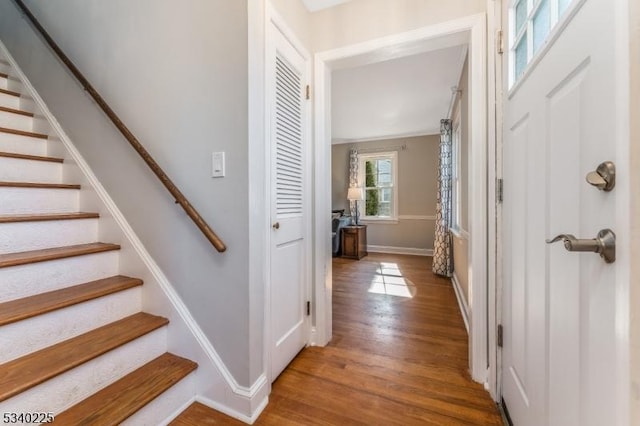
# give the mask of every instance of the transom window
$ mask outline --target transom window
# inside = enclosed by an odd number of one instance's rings
[[[397,152],[383,152],[372,154],[359,154],[359,181],[364,190],[365,201],[359,206],[361,218],[367,220],[395,220],[397,215]]]
[[[510,12],[510,65],[510,86],[514,85],[524,73],[528,65],[548,40],[551,32],[556,26],[574,0],[513,0]]]

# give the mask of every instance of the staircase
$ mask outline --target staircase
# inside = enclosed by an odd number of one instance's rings
[[[98,213],[79,211],[85,188],[65,181],[65,160],[51,156],[48,135],[34,130],[34,106],[20,92],[22,86],[6,61],[0,60],[0,413],[24,413],[14,424],[39,423],[23,416],[32,413],[54,413],[56,425],[155,425],[164,423],[193,397],[193,372],[197,367],[196,363],[167,352],[167,319],[142,311],[143,299],[142,280],[119,274],[120,245],[99,241],[101,219]]]

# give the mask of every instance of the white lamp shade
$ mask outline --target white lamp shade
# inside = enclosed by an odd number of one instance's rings
[[[359,187],[350,187],[348,190],[347,199],[351,201],[360,200],[364,200],[364,193],[363,188]]]

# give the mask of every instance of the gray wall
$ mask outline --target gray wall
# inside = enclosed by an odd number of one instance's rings
[[[27,4],[58,43],[82,71],[229,247],[227,253],[219,254],[199,232],[135,153],[82,90],[43,47],[9,1],[0,2],[0,37],[75,144],[177,291],[240,385],[249,386],[263,369],[261,353],[251,355],[250,347],[262,347],[262,330],[249,331],[250,305],[247,260],[249,249],[248,219],[247,4],[241,1],[197,0],[178,2],[167,0],[55,0],[27,0]],[[226,151],[227,176],[221,180],[210,177],[212,151]],[[252,308],[262,312],[263,302]]]
[[[439,141],[438,135],[394,139],[348,144],[332,145],[332,209],[348,209],[347,192],[349,184],[349,151],[352,146],[363,152],[372,149],[393,149],[402,146],[407,148],[398,150],[398,209],[399,221],[395,224],[368,222],[368,244],[373,245],[407,248],[432,249],[434,238],[434,219],[403,218],[403,216],[435,216],[437,189],[437,165]]]

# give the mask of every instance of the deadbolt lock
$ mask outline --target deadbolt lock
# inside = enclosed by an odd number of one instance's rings
[[[607,192],[611,191],[615,186],[615,181],[616,169],[614,163],[610,161],[605,161],[599,165],[595,171],[588,173],[586,177],[586,181],[593,186],[597,187],[600,190]]]

